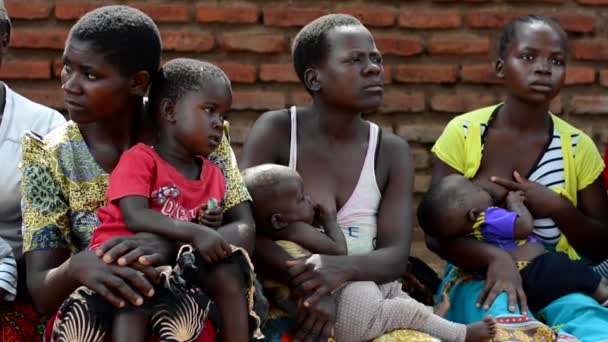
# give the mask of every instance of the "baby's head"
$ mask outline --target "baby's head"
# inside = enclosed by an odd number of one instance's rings
[[[455,174],[444,177],[441,181],[430,188],[423,198],[418,209],[418,219],[419,223],[426,233],[437,238],[447,238],[456,236],[460,236],[464,232],[470,231],[478,216],[482,212],[493,204],[491,196],[483,189],[461,175]]]
[[[230,110],[232,102],[232,93],[230,81],[223,71],[215,65],[197,60],[185,58],[178,58],[164,64],[152,84],[150,92],[150,100],[151,110],[158,120],[160,135],[173,140],[180,146],[195,155],[200,155],[206,157],[218,147],[223,135],[224,115]]]
[[[253,199],[253,212],[257,227],[262,232],[270,233],[282,229],[295,222],[304,222],[312,225],[315,216],[314,205],[310,198],[304,191],[303,181],[301,177],[296,171],[284,166],[273,164],[264,164],[246,169],[242,173],[245,184]]]

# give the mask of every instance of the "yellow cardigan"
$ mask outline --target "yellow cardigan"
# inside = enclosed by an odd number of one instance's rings
[[[440,160],[461,173],[467,178],[473,178],[480,167],[482,155],[481,135],[482,131],[481,124],[487,124],[497,105],[476,110],[457,116],[450,121],[431,150]],[[563,155],[565,182],[565,187],[554,186],[550,189],[569,199],[576,207],[577,203],[577,192],[583,190],[597,179],[601,174],[604,168],[604,163],[593,141],[585,133],[569,124],[557,116],[551,114],[554,130],[559,133]],[[556,251],[567,252],[570,258],[575,260],[581,258],[569,243],[563,233],[556,247]],[[579,139],[575,151],[573,151],[571,140],[573,135],[578,135]]]

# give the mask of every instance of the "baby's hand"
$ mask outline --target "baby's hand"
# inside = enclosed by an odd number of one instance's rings
[[[201,205],[199,217],[199,224],[201,224],[214,229],[220,228],[223,220],[223,211],[221,207],[217,205],[217,201],[212,198],[208,202]]]
[[[507,194],[506,201],[506,205],[509,206],[512,204],[519,203],[524,203],[525,201],[525,196],[523,191],[517,190],[519,191],[511,191]]]

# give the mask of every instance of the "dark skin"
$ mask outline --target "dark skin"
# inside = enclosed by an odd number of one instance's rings
[[[547,24],[519,24],[515,40],[510,46],[506,55],[496,63],[497,75],[504,79],[509,94],[491,126],[486,137],[480,168],[474,178],[474,182],[486,189],[497,203],[501,203],[509,191],[522,190],[526,198],[526,204],[534,217],[552,217],[573,246],[584,255],[596,258],[606,258],[608,254],[603,246],[608,242],[608,217],[604,209],[608,204],[600,178],[578,193],[578,208],[549,189],[519,176],[529,174],[549,139],[550,118],[548,114],[550,102],[560,90],[564,80],[566,55],[565,44],[561,35]],[[426,235],[427,246],[443,258],[456,265],[468,270],[486,272],[486,285],[476,303],[487,310],[501,291],[508,293],[510,311],[514,312],[518,301],[522,312],[527,312],[526,298],[522,288],[520,275],[510,255],[496,247],[483,242],[462,238],[440,241]],[[434,184],[444,177],[458,172],[436,157],[431,180]]]
[[[313,93],[313,106],[306,108],[298,108],[298,170],[304,181],[304,185],[314,201],[330,210],[339,210],[348,200],[359,178],[368,144],[369,124],[361,118],[361,113],[376,110],[381,103],[383,71],[380,55],[369,32],[363,26],[347,26],[333,29],[327,33],[331,48],[325,61],[320,66],[312,66],[306,71],[305,84]],[[408,144],[391,134],[383,131],[375,170],[378,187],[382,195],[378,216],[376,249],[368,255],[356,256],[332,256],[316,254],[288,265],[289,256],[271,240],[260,236],[256,241],[259,245],[256,256],[262,270],[283,280],[291,279],[292,289],[301,294],[304,304],[300,310],[299,329],[295,336],[296,340],[311,341],[315,338],[326,339],[332,334],[335,306],[328,293],[348,281],[369,280],[381,283],[395,279],[405,271],[410,244],[413,171]],[[245,168],[265,163],[288,165],[289,158],[290,120],[287,109],[265,113],[255,124],[244,147],[240,167]]]
[[[10,24],[2,22],[0,25],[2,27],[0,30],[0,68],[5,55],[8,51],[8,47],[10,40]],[[1,124],[3,116],[5,106],[6,102],[6,90],[4,84],[0,84],[0,124]],[[0,302],[2,302],[6,293],[6,290],[0,288]]]
[[[153,284],[161,277],[154,267],[173,261],[174,244],[153,234],[139,233],[132,237],[120,237],[109,240],[97,251],[83,251],[71,256],[68,249],[54,249],[29,252],[25,254],[28,273],[28,288],[38,309],[42,312],[53,313],[74,289],[82,285],[89,287],[117,307],[123,307],[127,301],[137,306],[146,295],[153,295]],[[108,172],[112,171],[122,153],[138,142],[152,143],[156,134],[142,118],[142,98],[150,79],[146,70],[123,76],[118,67],[105,60],[104,54],[97,51],[90,42],[71,39],[66,44],[64,59],[65,66],[62,72],[62,81],[67,107],[71,118],[76,122],[96,162]],[[231,223],[232,227],[225,226],[224,238],[231,243],[251,250],[253,245],[254,223],[247,204],[243,203],[225,212],[225,221]]]

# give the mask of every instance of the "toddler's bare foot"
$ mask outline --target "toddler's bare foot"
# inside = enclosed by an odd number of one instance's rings
[[[450,308],[451,304],[450,305],[449,297],[444,293],[440,302],[434,305],[434,314],[444,318]]]
[[[466,335],[465,342],[485,342],[489,341],[494,338],[497,332],[497,328],[495,320],[490,316],[489,316],[480,321],[466,326]]]

